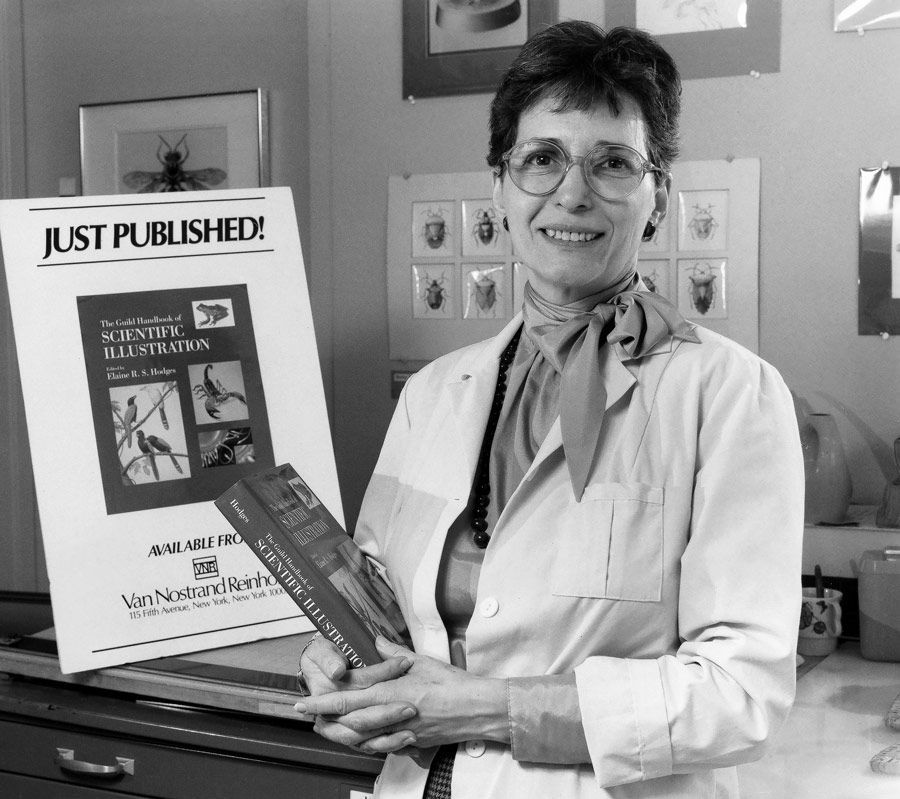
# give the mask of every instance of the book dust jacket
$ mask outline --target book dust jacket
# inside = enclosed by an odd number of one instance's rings
[[[212,501],[237,480],[284,461],[295,463],[337,517],[342,513],[301,247],[289,188],[0,201],[0,235],[9,292],[61,670],[68,673],[220,647],[310,630],[312,626],[218,511]]]

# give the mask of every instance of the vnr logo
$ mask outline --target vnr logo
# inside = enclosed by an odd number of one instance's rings
[[[192,562],[193,564],[194,576],[196,580],[206,579],[218,576],[218,570],[216,556],[205,556],[207,557],[194,558]]]

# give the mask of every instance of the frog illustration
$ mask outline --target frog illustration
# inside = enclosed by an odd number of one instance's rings
[[[229,313],[228,307],[218,304],[211,305],[203,303],[197,303],[196,310],[204,315],[205,319],[197,326],[214,326],[220,321],[228,317]]]

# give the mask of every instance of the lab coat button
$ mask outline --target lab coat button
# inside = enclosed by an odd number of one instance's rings
[[[466,742],[465,749],[468,755],[474,758],[482,756],[487,748],[483,740],[471,740]]]
[[[499,609],[499,603],[497,599],[493,597],[488,597],[481,602],[480,609],[481,615],[486,618],[494,617]]]

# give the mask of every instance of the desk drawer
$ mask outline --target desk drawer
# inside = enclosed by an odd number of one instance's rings
[[[159,742],[60,729],[26,723],[0,721],[0,771],[132,796],[148,796],[169,799],[195,799],[199,796],[215,796],[219,799],[247,799],[249,786],[255,796],[278,795],[314,799],[349,799],[351,789],[370,792],[373,781],[364,776],[320,769],[310,769],[278,762],[179,746],[169,746]],[[133,774],[95,776],[78,774],[62,768],[57,762],[58,749],[73,751],[73,760],[103,766],[116,766],[117,758],[132,761]]]

